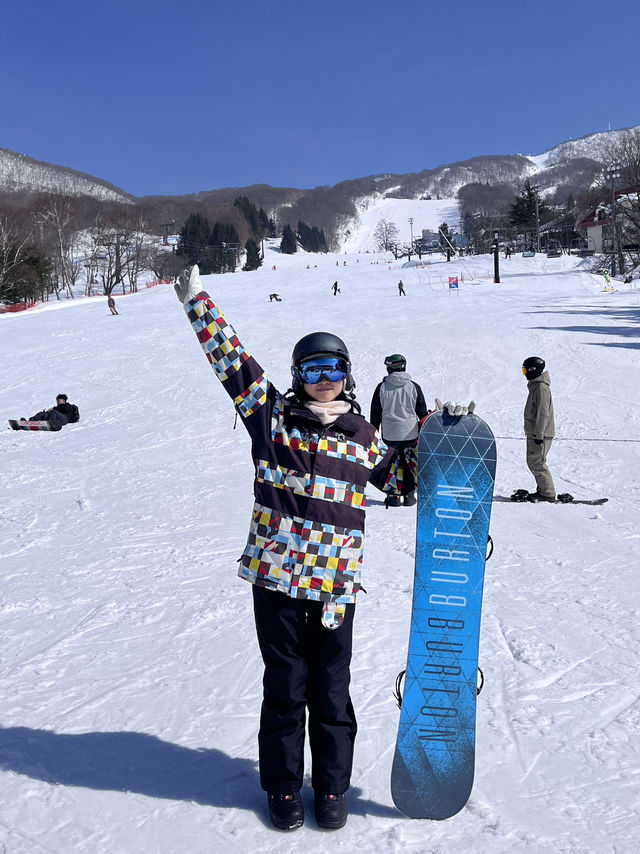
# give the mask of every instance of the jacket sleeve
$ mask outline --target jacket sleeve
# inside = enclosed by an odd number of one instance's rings
[[[423,392],[419,384],[414,382],[417,394],[415,409],[417,418],[421,421],[428,413],[428,409],[425,400]]]
[[[257,361],[250,355],[241,343],[234,330],[221,311],[206,292],[202,290],[196,298],[185,303],[184,308],[204,352],[216,375],[231,398],[247,429],[250,434],[261,432],[268,417],[267,401],[275,392]]]
[[[380,390],[382,383],[380,383],[376,388],[372,397],[369,422],[378,430],[380,428],[382,416],[382,409],[380,397]]]

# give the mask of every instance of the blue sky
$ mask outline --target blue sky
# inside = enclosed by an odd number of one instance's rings
[[[637,60],[639,0],[554,0],[521,5],[513,0],[478,2],[343,0],[222,3],[217,0],[154,0],[19,0],[3,7],[0,36],[0,147],[103,177],[132,194],[180,194],[221,187],[266,183],[278,186],[311,187],[376,173],[413,172],[482,154],[538,154],[563,141],[600,130],[640,125],[640,65]]]

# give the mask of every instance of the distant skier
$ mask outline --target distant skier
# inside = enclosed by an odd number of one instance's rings
[[[399,295],[400,296],[406,295],[404,288],[404,286],[402,280],[400,280],[397,285],[398,289]]]
[[[387,375],[374,391],[370,412],[370,421],[375,428],[382,428],[383,441],[394,451],[393,464],[387,476],[386,483],[390,491],[385,501],[386,507],[411,506],[416,505],[417,446],[419,423],[428,413],[422,389],[406,371],[406,358],[399,353],[385,357]]]
[[[332,289],[335,297],[336,294],[337,296],[337,293],[341,293],[341,291],[338,285],[339,284],[336,280],[332,286]]]
[[[112,315],[118,315],[118,312],[116,308],[115,300],[111,294],[109,294],[107,302],[109,308]]]
[[[545,362],[541,357],[534,356],[523,360],[522,371],[528,381],[528,395],[524,411],[524,431],[527,438],[526,459],[528,467],[536,480],[537,490],[531,496],[532,500],[552,502],[556,500],[555,486],[546,462],[555,434],[554,411],[549,374],[545,369]]]

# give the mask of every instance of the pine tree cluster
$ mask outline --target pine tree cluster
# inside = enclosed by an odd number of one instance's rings
[[[238,232],[234,225],[227,222],[217,221],[212,224],[201,213],[195,213],[188,216],[181,230],[176,254],[184,257],[189,264],[198,264],[203,274],[228,272],[236,269],[242,247]],[[275,236],[275,225],[262,208],[258,210],[245,195],[236,199],[233,206],[238,210],[248,225],[250,236],[245,243],[246,258],[244,270],[254,270],[263,264],[259,243],[264,237]]]

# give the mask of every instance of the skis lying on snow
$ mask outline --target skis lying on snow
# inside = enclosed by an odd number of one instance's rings
[[[492,499],[497,502],[513,502],[522,503],[526,502],[541,503],[578,504],[596,506],[607,503],[609,499],[607,497],[595,499],[577,499],[568,493],[559,494],[555,502],[547,501],[539,502],[535,493],[531,493],[525,489],[518,489],[510,497],[502,496],[496,496]]]
[[[477,415],[451,416],[441,411],[431,414],[422,425],[418,446],[418,495],[416,553],[409,646],[398,733],[392,769],[391,788],[394,804],[409,818],[444,820],[461,810],[469,798],[473,784],[475,757],[475,731],[479,636],[484,573],[496,462],[495,440],[489,427]]]
[[[58,421],[42,421],[14,420],[10,419],[9,422],[10,427],[14,430],[43,431],[58,431],[63,427],[62,422]]]

